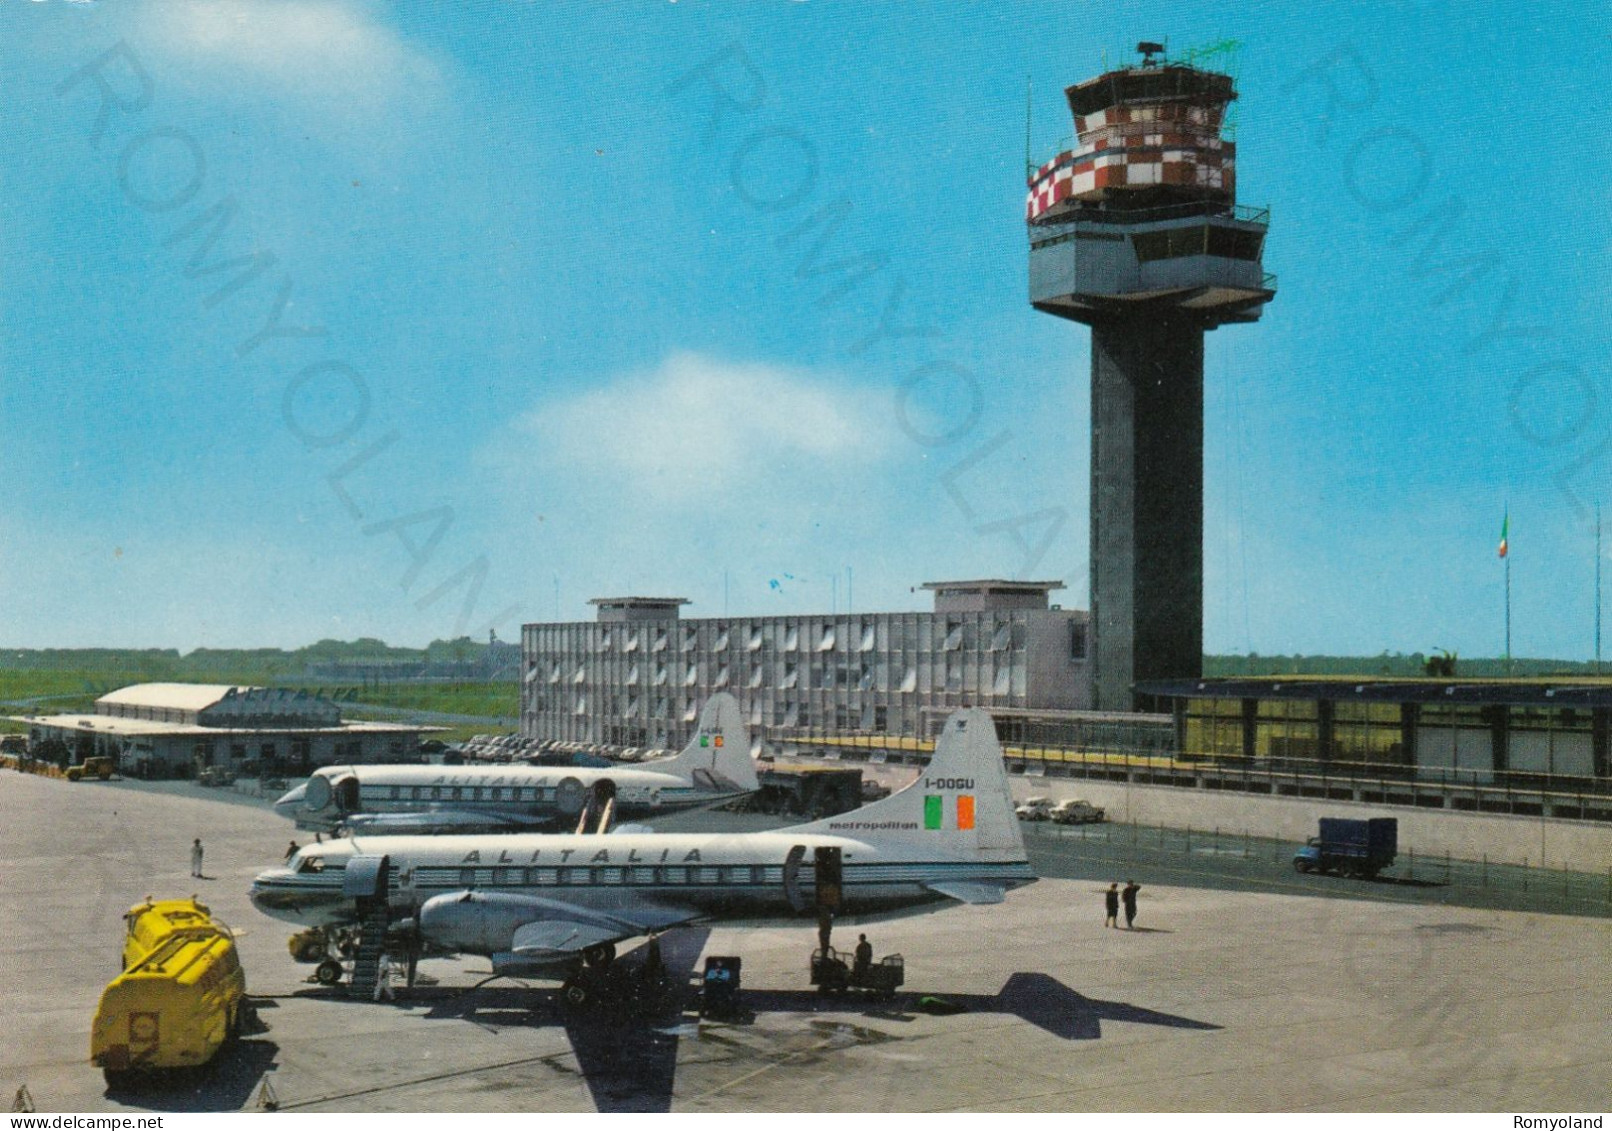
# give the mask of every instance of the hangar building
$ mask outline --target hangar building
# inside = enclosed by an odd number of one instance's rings
[[[238,772],[250,762],[270,773],[299,773],[320,765],[349,762],[383,762],[413,755],[417,751],[421,729],[418,725],[342,721],[338,704],[305,690],[181,683],[152,683],[127,686],[98,698],[92,714],[28,715],[14,719],[28,725],[30,749],[54,738],[65,742],[77,761],[94,754],[115,757],[123,773],[186,777],[201,768],[216,767]]]

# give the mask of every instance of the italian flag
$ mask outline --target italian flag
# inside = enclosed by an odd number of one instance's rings
[[[1506,558],[1508,554],[1508,543],[1509,513],[1507,513],[1503,519],[1502,529],[1498,546],[1498,557],[1502,559]]]

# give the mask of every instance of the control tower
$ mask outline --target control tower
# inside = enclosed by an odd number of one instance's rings
[[[1235,204],[1235,143],[1222,135],[1227,106],[1237,96],[1230,75],[1155,58],[1163,47],[1143,42],[1141,64],[1106,73],[1065,90],[1077,133],[1073,147],[1028,174],[1029,292],[1034,308],[1091,326],[1091,607],[1095,708],[1132,710],[1134,682],[1200,676],[1203,646],[1203,334],[1225,323],[1254,322],[1274,295],[1275,280],[1261,266],[1269,213]]]

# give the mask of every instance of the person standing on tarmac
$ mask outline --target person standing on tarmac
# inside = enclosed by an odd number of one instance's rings
[[[860,934],[858,943],[854,951],[853,978],[862,978],[869,972],[872,962],[873,952],[865,934]]]
[[[1119,903],[1120,899],[1118,886],[1117,882],[1111,884],[1105,895],[1105,908],[1106,912],[1105,927],[1113,927],[1117,929],[1117,919],[1119,911]]]
[[[193,840],[190,854],[191,860],[191,876],[200,879],[203,875],[203,865],[204,849],[201,841],[199,837]]]
[[[373,1002],[395,1001],[395,994],[392,984],[392,963],[389,955],[383,954],[380,959],[380,963],[373,998]]]
[[[289,863],[299,850],[299,846],[295,840],[291,840],[285,854],[284,861]]]
[[[1140,886],[1133,881],[1128,880],[1121,896],[1125,913],[1127,930],[1132,930],[1137,911],[1137,895]]]

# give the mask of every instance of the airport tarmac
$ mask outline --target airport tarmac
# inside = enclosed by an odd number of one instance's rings
[[[284,1111],[927,1110],[1055,1111],[1366,1110],[1602,1111],[1612,1105],[1612,923],[1606,919],[1234,890],[1147,885],[1135,933],[1103,928],[1101,886],[1088,879],[1045,879],[994,907],[950,907],[922,916],[864,925],[878,954],[903,953],[908,981],[896,1003],[820,1001],[805,983],[812,926],[677,931],[667,937],[667,961],[692,968],[702,954],[741,954],[749,1016],[738,1023],[704,1022],[675,1010],[641,1025],[565,1018],[546,983],[481,982],[485,960],[430,960],[421,966],[437,983],[394,1005],[347,1001],[311,984],[286,952],[287,925],[261,917],[245,898],[252,875],[281,859],[292,830],[267,808],[118,783],[71,783],[0,771],[0,1007],[8,1040],[0,1050],[0,1089],[26,1084],[40,1111],[252,1109],[266,1074]],[[142,897],[195,893],[237,929],[249,983],[267,1030],[246,1038],[217,1071],[194,1084],[139,1096],[111,1095],[87,1060],[87,1032],[100,988],[117,970],[124,911]],[[966,1011],[938,1017],[915,1008],[920,995],[940,995]],[[199,835],[206,846],[205,880],[189,878],[188,844]],[[854,943],[853,922],[836,928],[836,943]]]

